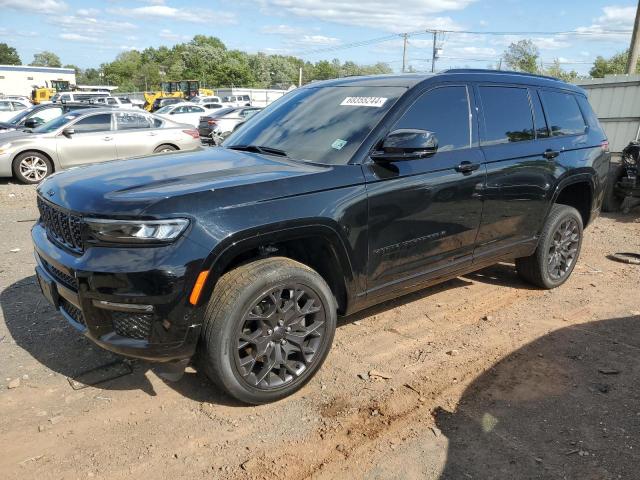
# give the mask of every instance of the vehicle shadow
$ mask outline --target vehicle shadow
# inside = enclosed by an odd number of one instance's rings
[[[41,293],[34,275],[13,283],[0,293],[0,303],[7,328],[17,345],[50,370],[69,378],[79,380],[87,377],[87,372],[99,371],[103,367],[122,361],[123,357],[107,351],[95,345],[65,321],[61,314],[49,305]],[[238,402],[217,391],[204,375],[196,374],[190,369],[179,382],[164,382],[169,386],[182,394],[197,401],[214,403],[232,406],[241,406]],[[92,386],[106,390],[141,390],[151,396],[157,395],[146,374],[152,367],[151,363],[140,361],[127,362],[123,371],[128,373]],[[101,375],[89,375],[95,378]]]
[[[440,408],[433,412],[438,427],[448,440],[448,455],[440,479],[531,479],[535,478],[592,479],[637,478],[637,467],[640,463],[640,316],[600,321],[567,327],[548,334],[512,353],[480,376],[465,390],[454,413]]]
[[[611,219],[617,222],[626,223],[635,223],[639,221],[640,215],[640,205],[632,207],[628,213],[623,213],[622,211],[616,212],[601,212],[600,216],[606,218]]]

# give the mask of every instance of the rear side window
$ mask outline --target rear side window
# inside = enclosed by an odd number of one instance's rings
[[[438,139],[438,151],[449,151],[470,147],[471,140],[470,129],[470,114],[466,86],[453,86],[436,88],[425,93],[408,109],[392,129],[421,129],[433,132]]]
[[[552,136],[556,136],[582,134],[586,131],[586,126],[584,118],[574,95],[569,93],[541,90],[540,95]]]
[[[152,126],[151,119],[143,114],[125,112],[116,114],[117,128],[119,130],[142,129],[151,128]]]
[[[588,101],[587,98],[581,95],[577,95],[576,97],[584,118],[585,118],[589,127],[596,128],[601,128],[598,120],[596,115]]]
[[[531,140],[535,139],[533,119],[527,88],[509,87],[480,86],[480,92],[485,124],[485,130],[481,145],[492,145]]]

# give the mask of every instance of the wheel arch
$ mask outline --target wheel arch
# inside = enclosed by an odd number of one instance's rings
[[[354,292],[354,273],[350,259],[343,241],[335,228],[323,223],[310,224],[285,227],[275,225],[268,228],[261,227],[259,232],[251,230],[228,237],[211,252],[204,264],[203,269],[210,271],[203,290],[202,300],[209,298],[218,279],[226,272],[238,266],[256,259],[272,256],[282,256],[301,262],[318,272],[328,284],[335,296],[339,312],[344,314],[348,309],[348,302]]]
[[[154,152],[159,148],[166,145],[166,146],[170,146],[174,148],[178,151],[180,151],[181,150],[179,146],[177,144],[170,142],[161,142],[154,148]]]
[[[595,173],[586,173],[574,174],[561,180],[556,187],[546,216],[548,216],[554,204],[561,204],[570,206],[576,208],[581,215],[584,227],[586,228],[593,218],[594,198],[596,194]]]

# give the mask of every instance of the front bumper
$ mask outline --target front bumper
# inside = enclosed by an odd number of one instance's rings
[[[36,272],[43,294],[61,313],[69,323],[99,346],[122,355],[153,361],[165,362],[188,359],[193,356],[199,338],[203,307],[193,307],[187,301],[201,263],[192,257],[202,255],[198,246],[182,239],[175,245],[152,248],[90,248],[80,256],[67,251],[49,239],[45,230],[39,223],[31,229],[37,265]]]

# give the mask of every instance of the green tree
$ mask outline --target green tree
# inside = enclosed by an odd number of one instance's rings
[[[503,55],[503,59],[508,67],[513,70],[531,73],[538,73],[538,64],[539,53],[538,49],[531,40],[521,40],[517,42],[511,43]]]
[[[60,58],[55,53],[48,51],[43,51],[38,53],[34,54],[34,58],[30,65],[33,66],[56,67],[61,67],[62,65]]]
[[[543,74],[554,77],[564,81],[569,82],[574,81],[578,77],[578,73],[574,70],[568,71],[562,69],[561,65],[558,59],[554,59],[552,65],[545,69],[544,68]]]
[[[0,43],[0,64],[9,65],[21,65],[21,60],[16,49],[12,47],[5,43]]]
[[[626,73],[628,54],[628,50],[615,54],[607,59],[601,56],[596,57],[594,64],[590,71],[590,76],[601,78],[608,74],[621,74]],[[639,71],[637,68],[636,73]]]

